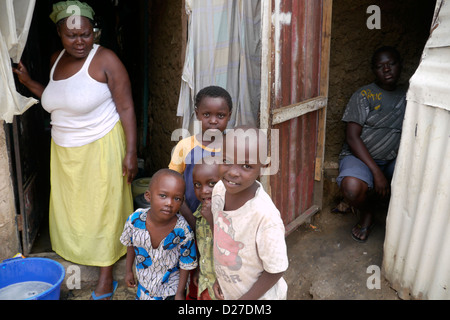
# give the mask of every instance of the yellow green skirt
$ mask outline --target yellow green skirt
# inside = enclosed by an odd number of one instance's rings
[[[126,179],[122,174],[122,162],[125,155],[126,145],[125,137],[120,120],[116,125],[106,136],[85,146],[69,148],[58,146],[52,140],[51,147],[51,178],[50,213],[49,220],[52,249],[59,255],[67,260],[78,264],[104,267],[112,265],[126,253],[126,249],[119,240],[127,217],[133,212],[133,202],[131,188]]]

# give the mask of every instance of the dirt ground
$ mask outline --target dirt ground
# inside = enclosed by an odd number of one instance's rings
[[[386,208],[378,208],[374,227],[367,242],[362,244],[356,242],[351,238],[350,231],[352,227],[357,221],[357,216],[352,213],[332,213],[330,208],[325,208],[313,218],[312,222],[301,226],[286,238],[290,265],[285,275],[289,287],[288,292],[288,300],[399,300],[396,292],[390,288],[389,283],[380,275],[380,288],[369,289],[366,284],[369,277],[373,278],[375,274],[373,270],[368,273],[367,269],[372,266],[381,268],[385,230]],[[62,286],[61,300],[88,300],[94,286],[83,285],[81,290],[66,291]],[[126,288],[123,279],[119,279],[119,285],[113,300],[133,300],[135,296],[135,289]],[[124,262],[115,269],[115,274],[122,273]]]
[[[380,275],[380,288],[368,289],[367,280],[373,287],[374,271],[377,267],[381,269],[385,231],[385,224],[387,212],[387,208],[378,208],[375,220],[375,224],[366,243],[361,244],[354,241],[351,236],[351,229],[358,219],[355,213],[332,213],[330,208],[326,208],[316,216],[312,224],[305,224],[287,237],[288,255],[290,259],[290,266],[285,275],[286,280],[289,286],[288,299],[297,300],[395,300],[399,299],[395,291],[391,289],[388,282]]]

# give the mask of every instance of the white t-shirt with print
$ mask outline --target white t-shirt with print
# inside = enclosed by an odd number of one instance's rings
[[[239,209],[232,211],[223,211],[226,190],[223,182],[219,181],[214,188],[212,198],[212,211],[214,219],[214,254],[215,272],[225,299],[237,299],[249,291],[264,270],[270,273],[278,273],[286,271],[288,267],[288,262],[285,238],[285,229],[279,211],[258,181],[259,186],[254,198],[248,201]],[[287,285],[284,279],[280,278],[278,282],[259,299],[286,299]]]

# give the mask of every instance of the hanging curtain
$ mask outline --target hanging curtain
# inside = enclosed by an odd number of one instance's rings
[[[231,95],[233,102],[233,111],[229,127],[243,124],[258,125],[258,117],[260,98],[261,40],[261,15],[260,0],[186,0],[186,10],[189,18],[188,35],[188,41],[182,79],[180,95],[177,112],[177,116],[183,117],[183,129],[188,129],[192,134],[193,124],[195,117],[194,108],[195,96],[198,91],[207,86],[216,85],[225,88]]]
[[[32,106],[38,102],[36,99],[24,97],[17,92],[15,85],[11,62],[18,63],[22,55],[26,42],[35,4],[35,0],[1,0],[0,3],[0,120],[4,120],[8,123],[12,123],[14,115],[18,115],[22,114]]]

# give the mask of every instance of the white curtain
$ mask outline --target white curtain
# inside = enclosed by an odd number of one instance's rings
[[[13,120],[14,115],[18,115],[22,114],[38,101],[33,98],[27,98],[17,93],[11,64],[11,58],[14,63],[19,62],[23,52],[26,42],[35,4],[35,0],[1,0],[0,3],[0,95],[0,119],[10,124]]]
[[[181,89],[177,112],[177,116],[183,117],[183,128],[192,131],[195,118],[194,108],[195,96],[199,90],[210,85],[216,85],[227,89],[233,99],[233,111],[229,127],[242,124],[258,125],[258,116],[260,99],[261,41],[261,15],[260,0],[186,0],[186,10],[189,18],[188,35],[188,41],[182,78]]]

